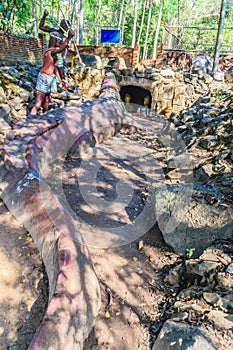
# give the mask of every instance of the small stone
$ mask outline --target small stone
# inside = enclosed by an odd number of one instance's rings
[[[218,283],[218,286],[222,288],[223,289],[229,290],[227,289],[232,289],[233,285],[233,280],[230,274],[229,279],[228,276],[223,272],[224,273],[219,272],[216,276],[216,279]]]
[[[214,79],[217,81],[224,81],[224,72],[222,72],[218,71],[214,73]]]
[[[210,273],[211,271],[216,270],[217,267],[221,266],[221,264],[218,260],[218,262],[210,261],[203,261],[197,260],[191,259],[193,260],[187,260],[186,263],[186,269],[187,273],[194,274],[201,276],[204,276]]]
[[[213,306],[218,304],[220,300],[220,298],[218,294],[217,293],[213,293],[205,292],[203,293],[203,297],[209,304],[213,305]]]
[[[175,74],[170,67],[164,67],[160,72],[160,74],[164,77],[169,78],[173,78]]]
[[[198,314],[202,315],[209,311],[208,309],[204,309],[201,305],[195,303],[189,304],[188,303],[186,304],[180,301],[176,301],[174,305],[174,307],[175,307],[182,312],[188,311],[191,310]]]
[[[208,320],[213,321],[217,326],[225,329],[229,329],[229,330],[233,328],[233,315],[228,314],[218,310],[211,310],[208,315]]]
[[[187,319],[189,315],[188,312],[182,312],[178,314],[173,316],[172,319],[172,320],[176,322],[183,321]]]
[[[7,101],[7,99],[3,88],[0,86],[0,103],[3,103]]]
[[[226,270],[227,273],[233,274],[233,263],[229,265],[228,266]]]
[[[21,99],[25,102],[27,102],[33,98],[33,93],[31,92],[29,92],[23,89],[22,89],[18,91],[18,94]]]

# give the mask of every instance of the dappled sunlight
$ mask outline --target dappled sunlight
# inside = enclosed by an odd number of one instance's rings
[[[27,277],[22,276],[22,266],[14,261],[14,257],[10,259],[4,254],[0,251],[0,287],[1,293],[0,297],[1,303],[5,302],[9,303],[14,307],[23,302],[27,305],[27,311],[29,311],[34,301],[34,296],[31,290],[25,288],[24,284],[26,281]]]
[[[29,326],[27,323],[30,317],[30,314],[39,295],[38,291],[40,280],[42,276],[42,263],[37,250],[31,237],[20,223],[12,216],[1,201],[0,206],[0,258],[0,323],[6,326],[0,329],[1,336],[4,348],[6,348],[13,342],[19,340],[21,327]],[[29,324],[32,328],[34,321]],[[30,336],[30,332],[27,334]]]
[[[113,249],[90,249],[97,274],[101,285],[102,305],[94,327],[94,334],[99,345],[106,349],[110,346],[111,349],[117,349],[120,343],[125,350],[130,350],[138,348],[149,347],[150,339],[149,326],[150,322],[161,317],[161,313],[158,306],[166,301],[165,296],[161,293],[156,292],[156,288],[160,288],[163,284],[162,276],[157,275],[157,271],[168,262],[173,260],[170,258],[164,258],[164,252],[168,249],[164,244],[159,232],[153,229],[150,235],[142,236],[141,247],[139,250],[139,241],[120,247]],[[90,349],[86,343],[85,350]],[[154,241],[154,247],[150,244]],[[174,253],[170,253],[171,258]]]

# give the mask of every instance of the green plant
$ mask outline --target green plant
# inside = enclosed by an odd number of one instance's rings
[[[187,248],[186,251],[186,256],[189,260],[191,258],[195,250],[195,248]]]
[[[221,87],[219,88],[214,89],[214,95],[215,93],[216,102],[218,99],[218,101],[222,99],[222,96],[223,90]]]

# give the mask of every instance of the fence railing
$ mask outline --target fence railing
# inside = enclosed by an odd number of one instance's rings
[[[215,49],[216,42],[218,29],[217,27],[207,27],[185,26],[164,26],[163,37],[163,50],[182,51],[205,53],[214,53]],[[232,54],[233,50],[233,27],[224,27],[222,37],[222,42],[220,52],[222,54]]]

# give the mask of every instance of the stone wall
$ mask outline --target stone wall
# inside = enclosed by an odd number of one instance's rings
[[[219,82],[215,81],[210,75],[206,75],[204,80],[196,75],[190,73],[174,72],[168,69],[153,74],[150,79],[143,77],[135,77],[134,72],[132,76],[120,76],[120,86],[136,86],[147,90],[150,92],[152,100],[151,107],[153,109],[158,113],[160,113],[168,107],[174,112],[178,113],[183,110],[188,108],[200,97],[219,87]],[[221,85],[222,89],[227,88],[222,80]]]
[[[38,39],[37,38],[22,36],[11,34],[4,33],[3,31],[0,31],[0,63],[4,65],[10,64],[23,63],[42,64],[43,58],[43,53],[45,48],[46,42],[44,35],[40,35]]]

